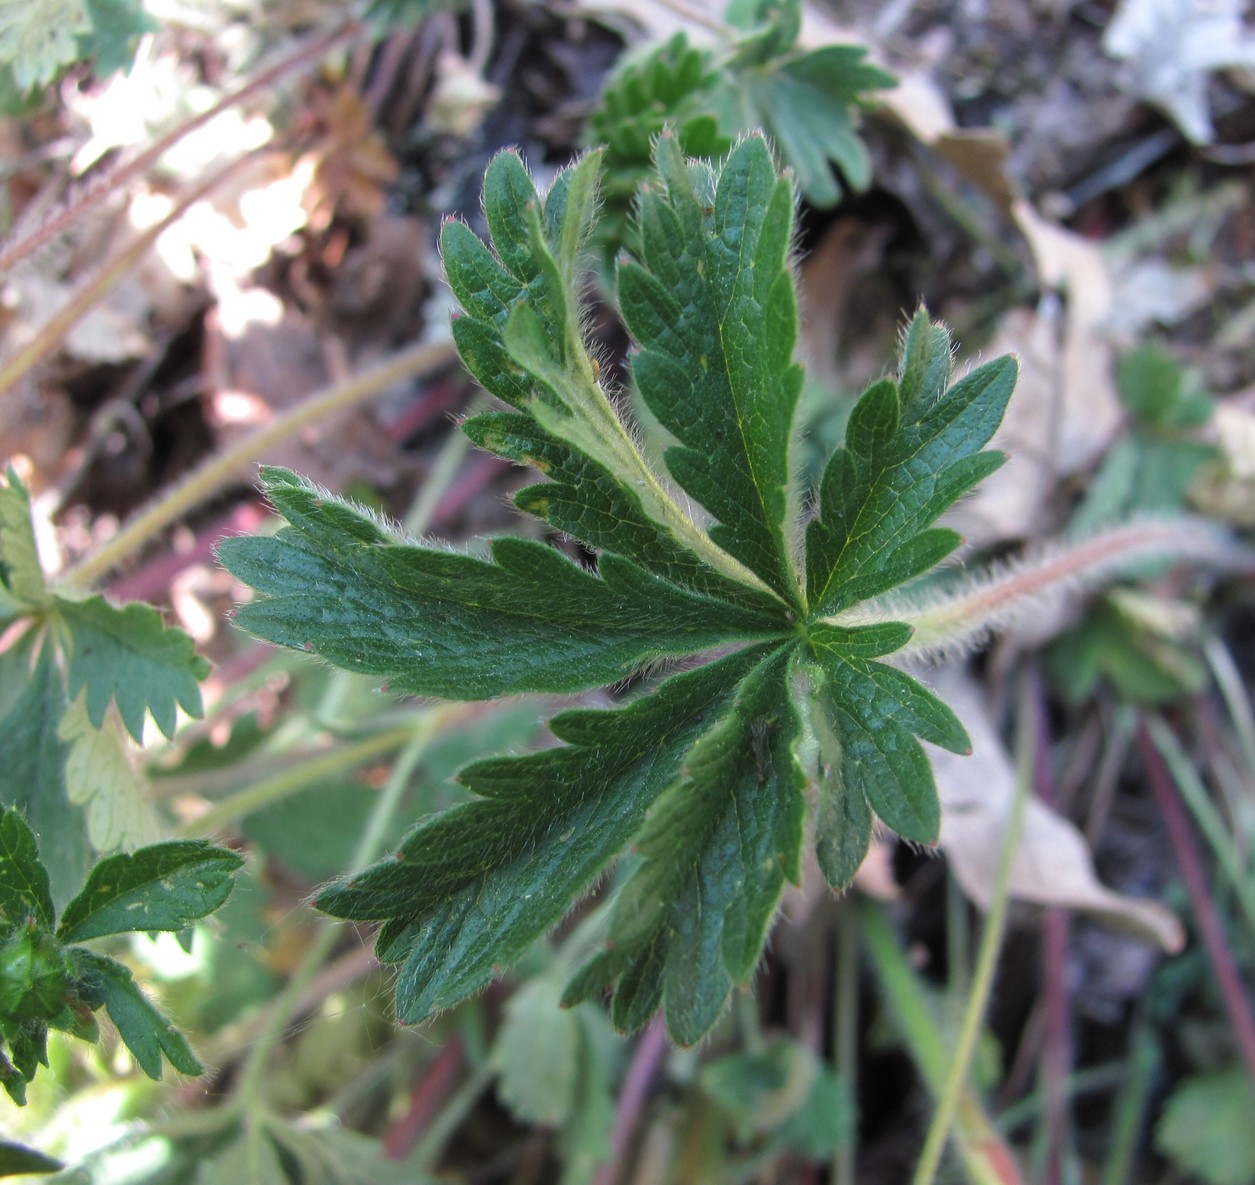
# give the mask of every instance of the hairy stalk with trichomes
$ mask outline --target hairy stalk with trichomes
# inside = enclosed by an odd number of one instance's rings
[[[394,692],[468,700],[526,692],[577,693],[663,666],[682,668],[615,710],[563,710],[548,723],[560,746],[474,762],[459,775],[472,799],[418,825],[389,857],[320,891],[316,905],[337,917],[381,922],[378,955],[398,965],[398,1016],[415,1023],[483,988],[615,866],[616,897],[603,947],[569,982],[567,1003],[611,991],[613,1020],[625,1030],[641,1026],[661,1004],[673,1039],[693,1043],[714,1024],[733,985],[750,979],[785,882],[799,880],[808,833],[829,884],[845,887],[866,853],[875,820],[920,844],[936,840],[940,808],[922,740],[964,753],[969,738],[947,705],[888,659],[912,645],[913,628],[893,607],[918,617],[930,650],[976,633],[1061,574],[1074,586],[1114,571],[1112,551],[1172,553],[1188,532],[1122,529],[1088,551],[1010,572],[1010,594],[995,581],[932,603],[899,591],[946,560],[961,540],[935,520],[1003,460],[985,449],[1014,389],[1016,362],[1003,356],[952,382],[949,334],[920,311],[908,326],[898,370],[862,395],[815,491],[799,490],[791,460],[803,370],[794,359],[798,315],[790,258],[796,195],[759,135],[741,140],[720,165],[685,160],[674,135],[659,138],[655,175],[639,196],[632,249],[616,269],[618,307],[635,344],[630,363],[634,394],[671,445],[658,457],[624,418],[625,395],[607,392],[581,327],[586,244],[598,221],[599,153],[562,172],[542,201],[516,153],[497,155],[485,175],[484,206],[492,247],[455,221],[441,232],[445,271],[464,312],[452,325],[457,348],[474,377],[506,406],[464,423],[476,445],[537,470],[547,479],[516,494],[516,505],[597,554],[595,574],[543,542],[496,538],[488,560],[418,543],[290,472],[265,469],[262,484],[287,525],[274,537],[237,538],[221,545],[222,562],[259,595],[236,612],[242,628],[350,670],[384,676]]]

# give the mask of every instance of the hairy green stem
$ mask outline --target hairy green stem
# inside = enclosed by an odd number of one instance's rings
[[[980,941],[968,1004],[943,1089],[912,1180],[913,1185],[932,1185],[962,1100],[993,983],[1007,915],[1011,874],[1021,832],[1034,766],[1036,745],[1027,683],[1021,692],[1016,769],[1016,791],[999,861],[990,907]]]
[[[1251,553],[1233,542],[1207,520],[1184,517],[1131,523],[1107,529],[1078,543],[1071,543],[964,581],[957,591],[914,600],[907,596],[869,602],[823,620],[831,624],[854,626],[897,621],[910,625],[914,631],[909,643],[894,655],[903,659],[920,659],[964,652],[983,641],[994,629],[1006,629],[1058,606],[1063,596],[1091,590],[1151,559],[1190,560],[1222,569],[1239,570],[1255,566]]]
[[[217,804],[204,814],[181,826],[177,833],[182,837],[193,838],[216,833],[246,815],[290,796],[321,780],[347,771],[399,748],[415,734],[415,724],[409,724],[370,735],[354,743],[337,748],[257,782]]]
[[[201,502],[205,501],[265,452],[325,415],[349,409],[404,379],[432,372],[452,362],[457,356],[449,339],[428,343],[422,343],[403,349],[373,368],[322,391],[210,459],[125,525],[113,538],[64,573],[64,583],[84,587],[90,586]]]

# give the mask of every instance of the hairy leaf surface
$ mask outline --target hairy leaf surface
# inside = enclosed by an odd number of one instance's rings
[[[81,892],[66,907],[57,934],[63,941],[78,942],[109,934],[136,931],[179,931],[218,908],[231,892],[234,873],[244,864],[241,855],[199,839],[158,843],[131,853],[121,853],[105,858],[94,866]]]
[[[694,740],[675,779],[652,807],[634,845],[644,859],[617,901],[607,950],[582,972],[567,997],[567,1003],[614,983],[612,1017],[621,1028],[639,1028],[665,999],[668,1030],[679,1043],[695,1043],[715,1022],[734,983],[747,981],[756,964],[785,879],[798,880],[805,813],[801,774],[793,753],[800,725],[788,689],[790,650],[783,649],[763,659],[741,684],[735,700]]]
[[[536,469],[545,479],[516,495],[516,504],[596,551],[595,574],[541,543],[497,539],[487,560],[408,543],[354,507],[281,470],[264,470],[263,485],[287,524],[276,537],[223,543],[222,561],[260,595],[237,611],[240,624],[264,637],[388,679],[395,690],[464,699],[531,691],[571,692],[646,673],[659,659],[705,663],[651,683],[622,708],[562,711],[549,722],[557,747],[475,761],[460,774],[473,799],[420,823],[388,858],[319,892],[316,905],[339,918],[380,922],[378,956],[397,965],[397,1016],[416,1023],[478,991],[548,931],[628,851],[604,946],[567,986],[568,1003],[610,991],[615,1024],[636,1029],[661,1005],[672,1037],[695,1043],[715,1024],[733,986],[750,980],[786,880],[798,880],[811,808],[821,868],[834,886],[848,883],[867,849],[875,817],[921,843],[936,838],[939,805],[922,740],[963,752],[969,743],[958,721],[924,686],[883,660],[911,638],[906,624],[861,625],[841,613],[926,571],[958,541],[932,522],[999,459],[982,453],[1010,392],[1014,364],[994,362],[950,387],[950,338],[921,312],[910,329],[899,379],[874,384],[853,414],[846,445],[829,463],[809,529],[799,518],[807,493],[792,484],[789,456],[802,372],[793,359],[798,313],[789,262],[795,193],[760,136],[741,141],[719,165],[684,160],[675,136],[662,135],[618,289],[639,397],[671,443],[660,464],[605,389],[580,331],[581,252],[597,222],[597,155],[562,173],[542,201],[516,154],[500,154],[484,178],[489,244],[456,222],[442,232],[444,267],[463,308],[453,333],[470,371],[509,408],[476,416],[465,429],[482,447]],[[785,21],[745,40],[746,69],[797,35]],[[565,1051],[566,1090],[578,1061]]]
[[[829,615],[886,592],[933,568],[960,543],[957,533],[931,527],[939,516],[1003,461],[1001,454],[981,451],[999,424],[1015,383],[1016,365],[1010,356],[991,361],[948,388],[950,357],[948,335],[920,312],[909,329],[899,381],[884,379],[864,393],[850,417],[845,444],[835,452],[824,472],[819,493],[819,514],[807,530],[807,580],[812,612]]]
[[[403,963],[398,982],[398,1015],[406,1022],[416,1022],[482,988],[495,976],[497,967],[514,959],[561,918],[575,899],[638,832],[648,807],[675,780],[686,751],[765,651],[751,648],[665,682],[651,695],[615,711],[574,710],[554,716],[549,727],[567,745],[519,757],[491,758],[471,764],[460,778],[480,798],[418,827],[394,855],[347,881],[327,888],[316,898],[318,907],[334,915],[362,920],[388,919],[377,944],[383,960]]]
[[[641,351],[632,361],[633,376],[646,404],[680,443],[666,453],[666,465],[679,484],[718,520],[710,536],[790,603],[797,603],[796,583],[784,534],[790,433],[803,373],[792,358],[797,332],[796,294],[786,260],[792,237],[793,192],[788,180],[779,176],[763,139],[751,137],[738,145],[720,172],[699,164],[685,165],[674,137],[659,140],[661,188],[646,190],[639,206],[640,259],[619,269],[619,294],[622,313]]]
[[[264,596],[236,610],[239,625],[271,641],[316,653],[346,669],[386,676],[395,690],[460,699],[476,699],[527,691],[572,692],[621,680],[655,658],[699,652],[735,639],[749,640],[780,633],[777,618],[680,588],[613,554],[605,554],[594,576],[544,544],[508,538],[493,543],[493,561],[397,542],[368,518],[291,474],[267,469],[263,488],[290,525],[273,538],[250,537],[224,541],[218,552],[225,566]]]

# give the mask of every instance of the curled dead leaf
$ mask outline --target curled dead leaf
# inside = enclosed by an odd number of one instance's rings
[[[940,843],[962,889],[981,908],[989,905],[1016,788],[1014,765],[990,720],[974,682],[956,670],[943,672],[941,694],[963,723],[973,742],[973,755],[961,757],[930,747],[942,808]],[[1086,842],[1076,827],[1037,799],[1029,799],[1011,874],[1011,895],[1020,900],[1083,911],[1154,942],[1168,953],[1178,953],[1185,943],[1181,921],[1161,902],[1120,894],[1099,883]]]

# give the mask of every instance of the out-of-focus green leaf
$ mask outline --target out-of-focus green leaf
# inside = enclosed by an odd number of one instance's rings
[[[21,690],[0,722],[0,732],[4,745],[4,760],[0,762],[0,803],[20,810],[38,839],[41,860],[47,869],[54,903],[63,904],[82,883],[91,861],[83,812],[67,798],[64,775],[67,747],[56,734],[65,709],[65,690],[52,654],[52,647],[45,639],[31,668],[23,673]]]
[[[181,629],[166,626],[157,610],[136,601],[117,608],[98,595],[79,601],[56,597],[56,612],[69,632],[67,649],[69,694],[73,698],[86,686],[88,715],[93,726],[100,729],[109,702],[115,702],[128,731],[137,742],[142,744],[145,713],[149,711],[164,737],[174,736],[178,706],[194,718],[203,714],[199,683],[209,671],[209,662],[196,654],[194,641]]]
[[[98,852],[109,852],[119,848],[131,848],[158,839],[160,825],[149,797],[147,785],[128,749],[129,744],[120,721],[113,712],[107,712],[98,728],[92,724],[86,706],[86,694],[81,690],[76,699],[68,705],[57,731],[58,738],[69,744],[65,767],[66,792],[69,800],[85,810],[90,845]]]
[[[57,1172],[63,1167],[62,1163],[35,1150],[17,1143],[0,1139],[0,1176],[13,1176],[25,1174],[40,1174]]]
[[[1227,1070],[1194,1076],[1185,1080],[1168,1099],[1155,1130],[1155,1143],[1160,1152],[1168,1156],[1181,1168],[1210,1185],[1250,1185],[1255,1179],[1255,1127],[1250,1120],[1255,1111],[1255,1088],[1245,1067],[1235,1066]]]
[[[9,928],[22,927],[29,918],[49,930],[54,925],[55,915],[47,871],[40,858],[35,836],[19,811],[0,806],[0,933]]]

